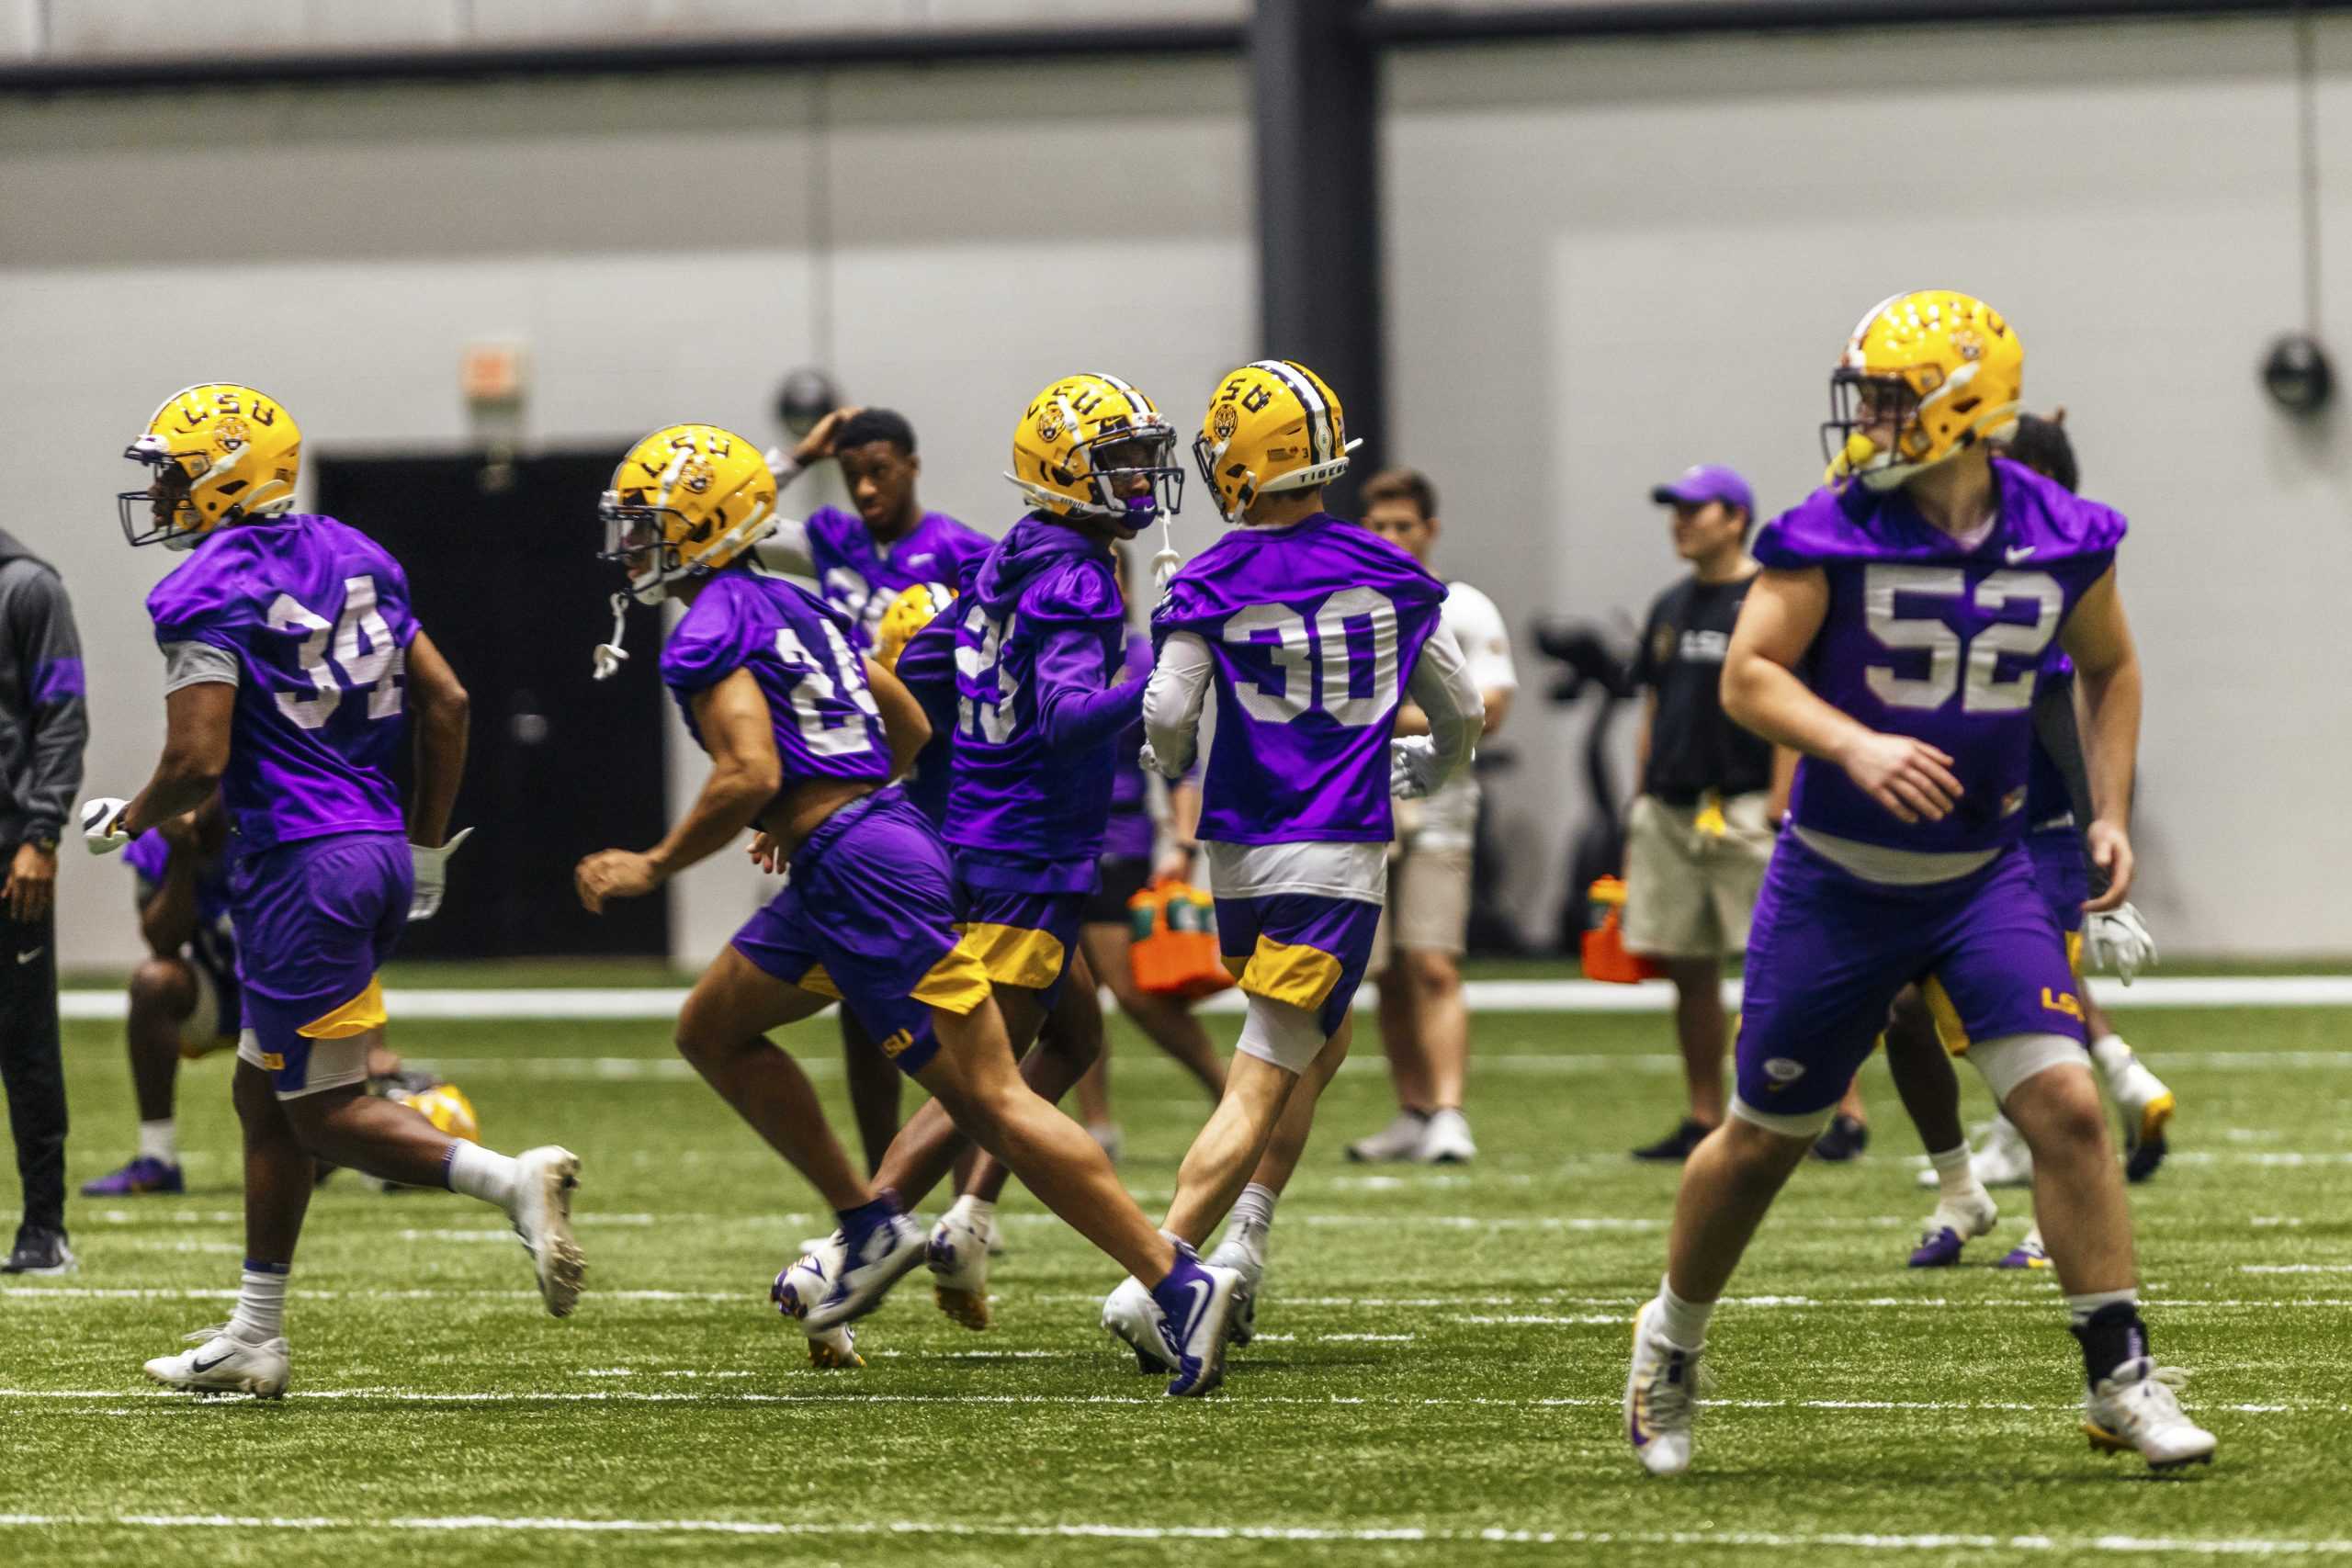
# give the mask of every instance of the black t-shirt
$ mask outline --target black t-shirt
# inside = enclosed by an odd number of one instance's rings
[[[1718,689],[1730,635],[1752,581],[1753,577],[1711,584],[1688,577],[1660,595],[1650,608],[1634,669],[1635,680],[1655,690],[1657,699],[1642,791],[1675,806],[1690,805],[1707,789],[1727,795],[1767,790],[1771,781],[1772,750],[1769,742],[1732,722],[1723,712]]]

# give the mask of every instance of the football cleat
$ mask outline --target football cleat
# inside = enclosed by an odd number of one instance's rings
[[[990,1224],[975,1224],[968,1216],[951,1211],[932,1228],[926,1245],[926,1259],[932,1273],[935,1300],[941,1311],[954,1322],[975,1331],[985,1331],[993,1325],[988,1288]]]
[[[1477,1152],[1466,1119],[1460,1110],[1448,1108],[1436,1111],[1430,1118],[1422,1137],[1411,1157],[1419,1164],[1464,1164],[1474,1159]]]
[[[898,1280],[924,1260],[927,1248],[925,1233],[894,1203],[884,1217],[844,1235],[839,1266],[823,1298],[808,1307],[804,1322],[812,1332],[847,1324],[873,1311]]]
[[[1675,1475],[1688,1470],[1691,1452],[1691,1427],[1697,1402],[1696,1379],[1701,1352],[1675,1346],[1653,1326],[1658,1304],[1655,1298],[1643,1305],[1634,1321],[1634,1351],[1623,1404],[1628,1438],[1645,1468],[1655,1475]]]
[[[1411,1159],[1420,1145],[1429,1120],[1424,1114],[1401,1110],[1388,1124],[1377,1132],[1346,1145],[1344,1152],[1348,1161],[1359,1163],[1384,1163]]]
[[[177,1355],[146,1360],[142,1371],[153,1381],[181,1391],[207,1394],[243,1393],[261,1398],[283,1398],[291,1374],[287,1340],[278,1337],[256,1347],[230,1336],[225,1325],[214,1325],[185,1336],[196,1348]]]
[[[1134,1351],[1138,1372],[1166,1376],[1177,1371],[1161,1332],[1162,1314],[1149,1290],[1130,1275],[1105,1298],[1102,1312],[1102,1326]]]
[[[2052,1267],[2038,1224],[2030,1230],[2026,1236],[1997,1263],[1996,1267],[2006,1269],[2039,1269]]]
[[[2032,1156],[2021,1133],[2005,1117],[1996,1117],[1984,1145],[1972,1156],[1971,1169],[1980,1183],[1986,1187],[2030,1185],[2032,1178]]]
[[[1636,1161],[1683,1164],[1713,1129],[1694,1119],[1686,1118],[1668,1134],[1656,1143],[1637,1147],[1630,1152]]]
[[[83,1184],[79,1191],[85,1197],[124,1197],[141,1195],[178,1195],[186,1192],[182,1168],[151,1156],[140,1156],[113,1172]]]
[[[2123,1116],[2127,1154],[2126,1177],[2132,1183],[2147,1180],[2162,1164],[2167,1155],[2166,1130],[2176,1111],[2176,1099],[2165,1083],[2134,1058],[2109,1087]]]
[[[68,1244],[65,1232],[28,1224],[18,1227],[10,1254],[0,1264],[0,1274],[43,1276],[60,1276],[74,1271],[79,1261]]]
[[[2142,1357],[2125,1363],[2086,1394],[2083,1427],[2094,1452],[2116,1453],[2137,1450],[2154,1472],[2168,1471],[2192,1463],[2211,1463],[2217,1443],[2213,1435],[2197,1427],[2181,1410],[2175,1391],[2185,1383],[2189,1374],[2182,1369],[2157,1369],[2150,1358]]]
[[[1998,1219],[1998,1209],[1981,1189],[1977,1193],[1941,1201],[1924,1225],[1921,1240],[1907,1262],[1912,1269],[1951,1267],[1957,1263],[1966,1241],[1990,1234]]]
[[[1266,1268],[1261,1241],[1263,1232],[1236,1227],[1205,1261],[1211,1267],[1230,1269],[1240,1276],[1243,1289],[1228,1330],[1231,1343],[1237,1348],[1247,1347],[1254,1337],[1254,1310]]]
[[[577,1306],[585,1271],[584,1258],[571,1227],[571,1198],[578,1184],[579,1157],[560,1146],[544,1145],[516,1156],[517,1170],[514,1206],[509,1218],[534,1260],[538,1287],[548,1314],[559,1318],[570,1315]]]
[[[809,1335],[807,1343],[810,1365],[819,1370],[861,1370],[865,1364],[854,1348],[854,1329],[845,1325],[841,1326]]]
[[[1815,1141],[1810,1152],[1810,1158],[1826,1163],[1848,1163],[1857,1158],[1866,1150],[1869,1140],[1869,1131],[1866,1123],[1849,1115],[1838,1112]]]
[[[1192,1263],[1191,1249],[1180,1248],[1178,1273],[1152,1293],[1161,1309],[1160,1336],[1175,1371],[1166,1389],[1170,1397],[1201,1397],[1221,1386],[1226,1351],[1233,1317],[1245,1296],[1238,1271],[1213,1265]]]

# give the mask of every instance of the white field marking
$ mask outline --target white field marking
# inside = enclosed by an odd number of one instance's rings
[[[2322,1274],[2352,1273],[2352,1264],[2290,1264],[2287,1265],[2242,1265],[2239,1271],[2250,1274]]]
[[[1582,1530],[1488,1527],[1458,1529],[1416,1526],[1218,1525],[1136,1525],[1070,1521],[1028,1526],[903,1520],[838,1521],[465,1516],[358,1517],[129,1514],[107,1515],[0,1514],[0,1525],[40,1528],[321,1531],[403,1531],[456,1533],[707,1535],[768,1538],[934,1538],[989,1540],[1264,1541],[1378,1545],[1414,1543],[1511,1546],[1743,1547],[1815,1552],[1827,1549],[1890,1552],[1967,1550],[2208,1556],[2352,1556],[2352,1540],[2286,1537],[2148,1537],[2116,1534],[2069,1538],[2025,1535],[1698,1530]]]
[[[394,1019],[424,1020],[671,1021],[676,1017],[687,994],[684,987],[436,989],[401,987],[386,992],[387,1010]],[[2109,987],[2106,994],[2116,1010],[2241,1007],[2307,1008],[2352,1007],[2352,976],[2272,976],[2149,977],[2129,988]],[[1464,988],[1473,1010],[1597,1014],[1645,1014],[1670,1011],[1674,992],[1665,982],[1623,986],[1580,980],[1472,980]],[[119,989],[74,989],[60,994],[61,1016],[80,1021],[119,1021],[127,1015],[127,994]],[[1246,1005],[1238,991],[1227,991],[1199,1004],[1203,1013],[1240,1013]],[[1726,1007],[1739,1005],[1739,985],[1726,981],[1723,989]],[[1374,987],[1358,992],[1358,1008],[1373,1006]]]

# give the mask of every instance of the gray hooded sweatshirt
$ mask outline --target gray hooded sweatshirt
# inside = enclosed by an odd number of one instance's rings
[[[87,723],[85,673],[79,641],[66,592],[57,572],[6,531],[0,531],[0,847],[62,835],[81,784]]]

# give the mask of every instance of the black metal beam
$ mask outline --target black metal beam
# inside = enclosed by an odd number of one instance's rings
[[[172,90],[220,86],[478,81],[487,79],[725,72],[1177,55],[1236,55],[1245,47],[1242,23],[1170,23],[944,30],[887,30],[745,39],[688,39],[572,45],[351,51],[48,62],[0,67],[0,95]]]
[[[1363,437],[1370,465],[1388,460],[1380,441],[1386,424],[1381,236],[1378,222],[1378,55],[1361,23],[1369,0],[1258,0],[1250,35],[1262,352],[1306,364],[1322,377],[1342,400],[1349,437]],[[1351,515],[1358,484],[1369,468],[1361,465],[1330,490],[1330,510]]]
[[[1657,0],[1655,4],[1595,2],[1587,4],[1501,6],[1386,5],[1369,11],[1363,23],[1375,43],[1384,47],[1440,46],[1536,39],[1827,30],[1986,23],[2055,23],[2291,14],[2300,8],[2294,0]],[[2352,0],[2308,0],[2310,10],[2352,10]]]

